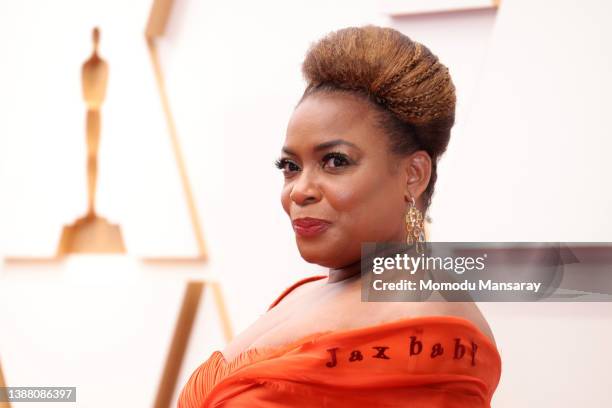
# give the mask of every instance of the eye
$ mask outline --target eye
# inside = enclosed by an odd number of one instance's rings
[[[337,152],[332,152],[325,155],[322,160],[325,167],[329,167],[333,168],[344,167],[352,164],[351,161],[345,154]]]
[[[297,164],[290,160],[285,158],[280,158],[275,161],[275,166],[279,169],[283,171],[286,175],[293,172],[298,171],[299,171],[299,167]]]

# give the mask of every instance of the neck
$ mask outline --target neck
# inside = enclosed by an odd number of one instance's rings
[[[332,268],[329,270],[329,274],[327,283],[333,283],[348,280],[348,279],[356,276],[360,276],[361,270],[361,259],[358,260],[348,265],[338,268]]]

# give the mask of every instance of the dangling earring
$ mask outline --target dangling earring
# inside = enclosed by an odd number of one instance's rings
[[[418,254],[423,254],[425,249],[425,243],[424,218],[422,213],[416,206],[416,202],[414,197],[410,196],[410,201],[408,210],[405,217],[407,235],[406,242],[409,246],[416,245],[416,250]]]

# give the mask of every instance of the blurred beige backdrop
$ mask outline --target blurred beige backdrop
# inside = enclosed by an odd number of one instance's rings
[[[204,271],[174,266],[144,266],[137,260],[142,256],[192,256],[196,247],[144,39],[150,1],[54,1],[13,0],[0,2],[0,254],[50,256],[55,250],[61,226],[81,215],[86,205],[84,106],[81,97],[80,66],[91,50],[90,31],[95,24],[101,28],[100,53],[110,65],[107,98],[103,106],[97,209],[122,227],[129,257],[76,257],[61,265],[5,266],[0,271],[0,357],[8,386],[77,386],[77,407],[150,406],[154,398],[187,277],[218,276],[225,291],[229,314],[237,333],[252,323],[285,288],[299,278],[325,271],[300,259],[289,222],[280,205],[281,175],[273,164],[283,142],[286,123],[304,87],[299,66],[309,44],[333,29],[368,23],[390,25],[431,48],[450,69],[458,91],[457,122],[447,154],[442,159],[432,209],[432,239],[439,241],[612,241],[612,193],[608,187],[612,168],[608,155],[612,151],[611,124],[606,120],[612,91],[609,2],[505,0],[500,8],[411,15],[390,19],[381,1],[210,2],[177,0],[166,35],[159,45],[168,91],[211,258]],[[537,406],[546,407],[610,407],[612,318],[611,304],[480,304],[494,332],[503,361],[501,381],[493,401],[493,407]],[[205,293],[179,381],[182,385],[194,369],[216,349],[223,348],[223,338],[211,295]]]

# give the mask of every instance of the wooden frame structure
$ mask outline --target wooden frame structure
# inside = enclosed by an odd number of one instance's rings
[[[175,0],[154,0],[149,15],[145,31],[145,38],[164,114],[188,209],[193,232],[197,246],[197,256],[187,258],[143,258],[143,262],[148,264],[165,265],[176,268],[177,266],[202,267],[206,264],[208,257],[200,220],[190,184],[166,90],[162,68],[159,60],[156,41],[163,36]],[[154,408],[169,408],[177,386],[178,377],[191,335],[193,326],[206,285],[210,287],[220,319],[225,340],[229,342],[233,337],[233,333],[219,281],[204,279],[187,281],[180,308],[154,402]],[[33,264],[37,265],[63,262],[63,257],[57,256],[46,258],[24,257],[8,257],[4,259],[5,264]],[[0,365],[0,387],[5,386],[2,369]],[[11,408],[10,402],[0,402],[0,408]]]
[[[190,184],[176,129],[175,123],[165,85],[163,73],[157,50],[157,40],[163,36],[174,4],[174,0],[154,0],[145,31],[145,36],[168,128],[188,207],[194,235],[196,239],[199,256],[191,261],[200,262],[205,262],[208,257],[203,237],[201,225]],[[201,281],[192,281],[187,284],[172,340],[154,403],[155,408],[169,408],[176,388],[178,377],[191,334],[193,325],[198,309],[205,283]],[[215,301],[221,319],[225,340],[229,341],[233,335],[219,282],[209,282],[212,288]]]
[[[5,382],[1,364],[0,365],[0,388],[6,387],[6,383]],[[0,401],[0,408],[10,408],[11,406],[10,402],[5,401],[7,402]]]

